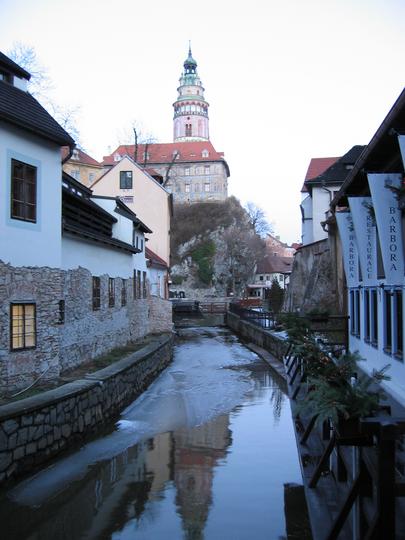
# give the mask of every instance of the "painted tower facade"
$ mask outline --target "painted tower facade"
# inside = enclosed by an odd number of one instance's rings
[[[178,95],[177,100],[174,102],[173,137],[174,142],[209,141],[209,126],[208,109],[209,105],[204,96],[204,88],[197,72],[197,63],[192,56],[190,46],[188,56],[184,63],[184,70],[179,80]]]

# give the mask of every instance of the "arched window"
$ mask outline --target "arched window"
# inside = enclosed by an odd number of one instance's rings
[[[192,124],[185,124],[185,136],[188,137],[192,136]]]

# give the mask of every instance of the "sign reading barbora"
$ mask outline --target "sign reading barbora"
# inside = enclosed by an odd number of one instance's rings
[[[404,267],[402,238],[401,215],[395,190],[401,187],[401,175],[384,173],[378,174],[367,174],[374,208],[382,255],[386,283],[390,285],[402,285],[404,277]]]
[[[346,275],[346,279],[348,287],[353,287],[358,286],[359,278],[359,262],[358,252],[352,217],[349,212],[336,212],[336,218],[340,236],[342,247],[344,267]]]
[[[372,201],[371,197],[348,197],[349,205],[353,222],[360,263],[364,285],[375,285],[377,277],[377,251],[376,228],[373,213]]]

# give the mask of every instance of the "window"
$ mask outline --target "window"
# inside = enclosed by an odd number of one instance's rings
[[[371,334],[370,329],[370,291],[366,289],[364,291],[364,339],[366,342],[370,342],[370,338]]]
[[[360,336],[360,294],[358,289],[356,290],[350,290],[350,330],[352,334],[358,337]]]
[[[115,303],[115,282],[114,278],[109,278],[108,285],[109,303],[109,307],[114,307]]]
[[[121,157],[120,154],[116,153],[114,156],[114,161],[116,162],[120,161]]]
[[[192,124],[185,124],[185,136],[187,137],[191,137],[192,135]]]
[[[185,167],[185,175],[188,176],[190,175],[190,167]]]
[[[205,192],[209,192],[210,190],[210,185],[209,183],[205,183],[204,186],[204,190]]]
[[[384,348],[387,352],[391,352],[392,348],[392,309],[391,311],[392,303],[392,292],[385,289],[384,294]]]
[[[81,159],[80,158],[79,154],[79,150],[75,148],[73,151],[72,158],[72,159],[77,160]]]
[[[133,273],[133,299],[136,299],[137,296],[136,291],[136,270],[134,270]]]
[[[371,289],[370,293],[371,293],[370,301],[371,305],[371,341],[372,345],[377,346],[378,344],[378,297],[376,289]]]
[[[143,299],[144,298],[148,297],[147,296],[146,276],[146,271],[143,271],[142,288]]]
[[[95,177],[95,173],[89,173],[89,183],[92,183],[94,181]]]
[[[199,184],[195,184],[194,186],[194,190],[195,192],[199,192],[200,189]]]
[[[137,297],[138,299],[141,298],[141,271],[138,270],[137,273]]]
[[[264,278],[263,275],[260,275],[259,278],[260,281],[263,281]]]
[[[144,242],[143,238],[141,238],[140,244],[140,248],[141,252],[143,252]]]
[[[132,171],[120,171],[120,189],[132,189]]]
[[[64,324],[65,320],[65,300],[60,300],[58,304],[59,314],[58,324]]]
[[[12,158],[11,174],[11,218],[36,223],[37,174],[37,168],[13,159]]]
[[[32,348],[36,348],[36,308],[35,304],[30,304],[10,304],[10,346],[11,350],[19,350]]]
[[[185,192],[188,193],[190,192],[190,184],[185,184]]]
[[[394,306],[394,352],[396,356],[402,359],[403,351],[403,296],[401,290],[395,290],[393,298]]]
[[[210,166],[205,166],[204,171],[205,175],[209,175],[210,173]]]
[[[201,154],[203,158],[205,158],[209,157],[209,153],[208,150],[204,149],[202,152],[202,154]]]
[[[92,304],[93,310],[99,310],[101,305],[101,294],[100,281],[100,277],[93,277],[92,280]]]
[[[126,306],[127,301],[126,288],[126,280],[122,278],[121,298],[121,306]]]

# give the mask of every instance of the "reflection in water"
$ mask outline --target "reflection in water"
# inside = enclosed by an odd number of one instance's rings
[[[254,354],[241,346],[233,335],[220,329],[200,329],[184,332],[186,338],[176,349],[174,362],[141,398],[126,410],[115,431],[59,462],[13,489],[0,500],[0,519],[8,540],[133,540],[182,539],[191,540],[214,539],[277,538],[285,535],[286,529],[283,514],[284,484],[300,480],[288,402],[264,365]],[[274,417],[274,426],[268,422],[271,411]]]

